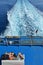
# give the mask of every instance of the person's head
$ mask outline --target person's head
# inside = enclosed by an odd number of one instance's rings
[[[5,54],[4,53],[1,57],[1,60],[8,60],[9,59],[9,55]]]
[[[12,52],[8,53],[6,53],[2,55],[1,59],[4,60],[13,60],[17,58],[16,54]]]
[[[9,59],[12,60],[16,59],[16,57],[17,57],[15,53],[11,52],[7,55],[9,55]]]
[[[4,53],[7,54],[9,56],[9,60],[13,60],[17,58],[16,54],[12,52],[8,52],[10,53]]]

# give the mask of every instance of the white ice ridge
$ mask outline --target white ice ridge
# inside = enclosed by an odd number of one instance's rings
[[[9,25],[7,29],[5,31],[4,36],[8,35],[9,36],[31,36],[29,35],[36,36],[43,36],[43,16],[37,11],[37,7],[36,9],[28,0],[17,0],[17,2],[16,3],[10,11],[8,11],[7,16],[8,22],[9,20]]]

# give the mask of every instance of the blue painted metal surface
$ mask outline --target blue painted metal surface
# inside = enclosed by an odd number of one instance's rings
[[[37,46],[30,46],[32,47],[28,46],[0,46],[0,56],[6,52],[13,52],[17,54],[20,52],[24,54],[25,56],[25,65],[43,65],[43,47]]]

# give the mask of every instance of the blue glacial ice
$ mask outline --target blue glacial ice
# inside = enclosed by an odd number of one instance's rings
[[[8,11],[7,16],[8,22],[9,20],[9,25],[8,25],[6,30],[5,31],[4,36],[7,36],[5,35],[10,36],[31,36],[29,35],[34,36],[43,36],[43,16],[39,13],[37,8],[36,8],[27,0],[17,0],[16,4],[12,7],[10,11]]]

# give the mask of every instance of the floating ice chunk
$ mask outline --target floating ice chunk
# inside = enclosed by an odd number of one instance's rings
[[[17,0],[17,1],[13,8],[9,11],[8,10],[7,17],[7,18],[9,22],[9,28],[7,28],[4,34],[5,35],[7,35],[10,36],[8,35],[13,36],[27,36],[31,35],[36,36],[42,36],[43,34],[43,18],[39,12],[38,14],[37,8],[36,8],[27,0]]]

